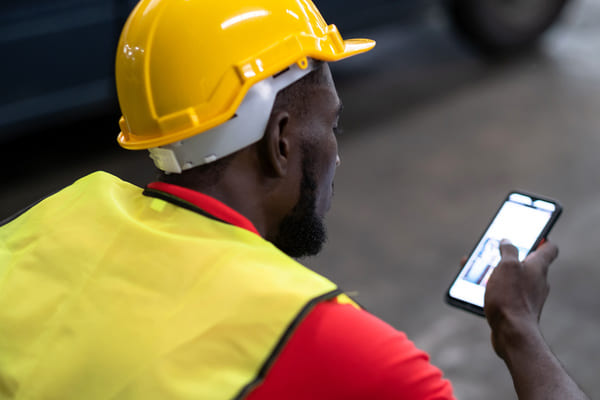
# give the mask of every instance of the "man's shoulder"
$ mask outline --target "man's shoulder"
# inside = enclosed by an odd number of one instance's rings
[[[341,302],[337,298],[329,301],[325,301],[316,306],[303,322],[299,335],[307,334],[307,340],[310,340],[312,345],[327,349],[339,351],[341,357],[371,357],[373,351],[384,350],[390,340],[397,344],[406,343],[414,347],[405,334],[373,314],[352,304]]]
[[[401,396],[408,398],[426,398],[435,394],[441,399],[452,399],[452,391],[449,381],[442,379],[441,371],[429,363],[429,356],[414,345],[405,334],[369,312],[349,304],[341,304],[336,299],[320,303],[306,317],[298,327],[267,376],[264,384],[251,399],[274,398],[293,389],[300,398],[324,399],[358,397],[386,399]]]

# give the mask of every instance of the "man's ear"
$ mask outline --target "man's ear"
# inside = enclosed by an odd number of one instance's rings
[[[263,152],[265,165],[274,176],[278,177],[282,177],[286,175],[289,167],[291,147],[290,124],[289,125],[290,117],[288,111],[277,111],[272,113],[268,122],[263,139]]]

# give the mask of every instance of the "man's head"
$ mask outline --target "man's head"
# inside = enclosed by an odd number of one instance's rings
[[[252,146],[217,161],[185,171],[180,174],[161,174],[159,179],[166,182],[193,188],[220,197],[219,188],[232,187],[243,189],[247,194],[246,200],[250,199],[264,207],[265,220],[263,235],[288,255],[298,257],[317,254],[326,239],[324,217],[330,206],[333,193],[333,178],[339,161],[335,134],[341,109],[341,105],[327,64],[321,62],[312,72],[279,92],[276,98],[263,139]],[[222,199],[231,204],[235,199]],[[256,174],[248,174],[252,169],[256,169]],[[260,190],[254,190],[258,183]],[[238,210],[244,207],[235,205]],[[251,181],[253,188],[248,188]]]
[[[291,255],[297,256],[317,253],[325,237],[323,219],[331,201],[334,171],[339,160],[334,132],[341,107],[327,63],[368,51],[376,44],[368,39],[343,40],[334,24],[328,26],[311,0],[232,0],[208,3],[202,0],[141,0],[128,18],[120,38],[116,61],[117,92],[123,116],[120,121],[119,144],[128,149],[148,149],[158,168],[165,172],[161,179],[204,192],[217,198],[249,218],[263,236]]]

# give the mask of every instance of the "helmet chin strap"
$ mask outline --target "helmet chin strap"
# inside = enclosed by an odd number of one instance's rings
[[[306,75],[315,68],[317,62],[309,58],[300,60],[285,70],[253,85],[248,91],[233,117],[224,123],[208,130],[186,139],[162,146],[148,149],[157,168],[168,173],[178,173],[191,168],[212,162],[233,153],[258,141],[263,137],[272,109],[276,96],[278,92]]]

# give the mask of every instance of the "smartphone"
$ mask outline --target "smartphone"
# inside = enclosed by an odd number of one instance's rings
[[[562,208],[558,201],[518,191],[512,191],[506,197],[466,261],[451,284],[446,294],[446,301],[451,305],[484,316],[483,310],[485,289],[488,279],[500,260],[499,242],[503,239],[509,239],[518,250],[518,256],[521,261],[545,239],[561,213]]]

